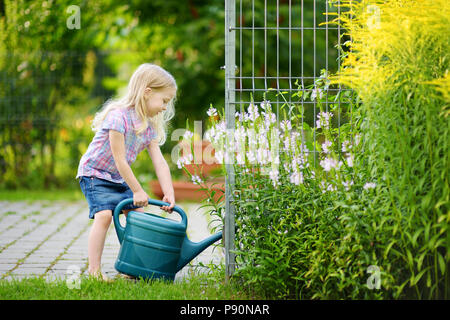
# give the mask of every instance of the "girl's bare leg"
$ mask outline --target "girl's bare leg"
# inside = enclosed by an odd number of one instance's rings
[[[88,240],[88,263],[89,261],[88,273],[91,275],[98,276],[101,272],[101,259],[104,247],[106,235],[112,220],[112,210],[104,210],[96,213],[95,215],[94,222],[91,228]],[[133,211],[139,211],[144,212],[143,208],[138,208]],[[130,210],[124,210],[125,217]],[[103,279],[106,277],[102,275]]]
[[[91,228],[88,240],[88,260],[89,266],[88,270],[89,274],[97,276],[100,272],[101,262],[101,258],[104,246],[106,235],[112,220],[112,210],[104,210],[96,213],[95,215],[94,222]]]

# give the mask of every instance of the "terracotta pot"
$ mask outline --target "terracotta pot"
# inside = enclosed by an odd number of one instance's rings
[[[184,201],[194,201],[199,202],[207,198],[207,193],[199,188],[201,187],[190,182],[184,181],[172,181],[173,185],[175,194],[175,199],[177,202]],[[161,188],[159,183],[156,179],[150,182],[150,189],[155,196],[162,199],[164,195]],[[223,193],[220,189],[224,190],[224,186],[223,182],[215,182],[216,184],[213,189],[213,190],[217,191],[214,197],[216,202]],[[206,182],[206,183],[210,189],[214,182]]]

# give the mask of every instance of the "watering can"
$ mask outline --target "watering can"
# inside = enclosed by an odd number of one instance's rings
[[[162,278],[168,280],[174,280],[175,274],[200,253],[213,243],[222,238],[222,232],[219,232],[199,242],[193,242],[188,239],[186,234],[187,222],[187,217],[185,212],[180,207],[175,206],[172,210],[178,213],[181,217],[181,222],[148,213],[133,211],[129,211],[126,220],[126,226],[122,227],[119,220],[119,216],[124,206],[134,203],[131,197],[120,202],[115,209],[113,217],[115,228],[121,247],[115,265],[115,269],[120,272],[128,275],[150,279]],[[157,200],[149,199],[148,204],[158,206],[169,206],[168,203]]]

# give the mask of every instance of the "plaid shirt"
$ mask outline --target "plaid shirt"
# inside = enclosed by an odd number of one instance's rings
[[[101,129],[97,131],[85,154],[81,157],[76,178],[83,176],[93,176],[113,182],[120,183],[124,182],[117,169],[112,155],[109,138],[109,130],[114,130],[123,134],[125,139],[126,159],[130,166],[134,161],[139,153],[150,144],[151,140],[156,137],[154,130],[149,126],[144,132],[139,135],[136,134],[135,129],[139,128],[141,123],[134,108],[123,108],[110,111],[103,122]]]

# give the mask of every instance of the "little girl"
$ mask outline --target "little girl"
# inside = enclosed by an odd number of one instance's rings
[[[102,255],[106,234],[111,222],[113,210],[119,202],[127,198],[133,198],[133,205],[126,206],[124,212],[125,216],[132,208],[136,211],[143,211],[142,207],[147,206],[149,197],[137,180],[130,167],[138,155],[143,149],[147,149],[154,166],[156,174],[164,194],[163,200],[171,205],[160,207],[170,213],[175,205],[174,193],[169,168],[159,148],[166,141],[166,127],[168,122],[174,115],[174,102],[177,90],[177,85],[172,75],[157,65],[145,63],[139,66],[130,79],[126,93],[121,99],[108,101],[93,120],[92,128],[96,133],[86,152],[81,158],[76,177],[89,205],[89,218],[94,220],[88,239],[88,252],[89,274],[107,279],[100,271]]]

